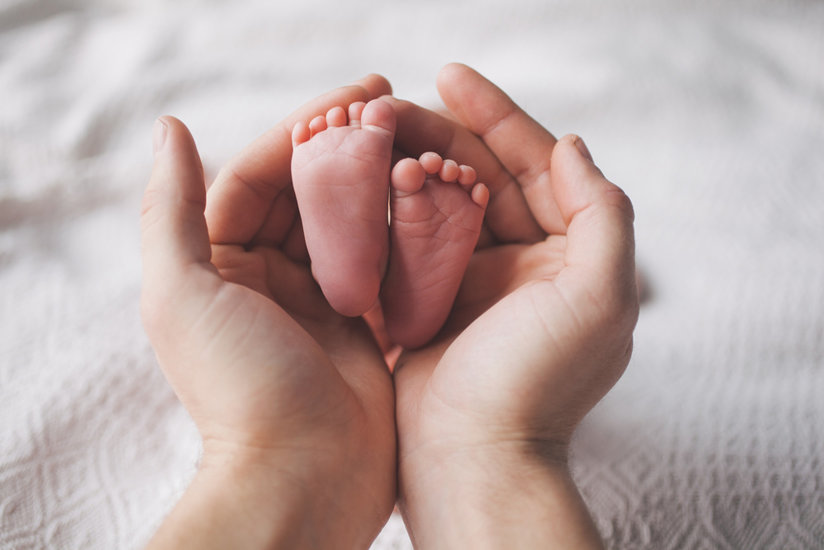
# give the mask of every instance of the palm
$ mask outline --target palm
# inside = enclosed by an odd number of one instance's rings
[[[341,317],[329,305],[312,276],[290,182],[285,178],[273,193],[267,215],[248,228],[245,235],[231,232],[244,228],[236,224],[222,226],[220,186],[206,218],[214,221],[209,234],[213,242],[211,262],[222,279],[222,302],[209,310],[212,325],[220,327],[219,331],[207,329],[209,349],[222,351],[212,357],[217,373],[227,365],[235,366],[230,381],[222,377],[224,406],[208,409],[220,434],[228,433],[257,448],[279,449],[288,440],[290,452],[305,452],[306,464],[313,463],[322,471],[347,470],[343,498],[369,500],[363,511],[370,519],[385,516],[394,502],[395,450],[394,396],[390,372],[364,320]]]
[[[196,324],[204,334],[204,362],[214,366],[214,374],[225,388],[226,407],[196,407],[208,418],[198,419],[202,430],[207,432],[243,434],[257,445],[276,445],[284,436],[284,426],[292,426],[308,439],[304,424],[328,434],[318,440],[339,447],[339,439],[373,437],[378,434],[391,434],[392,408],[392,391],[386,367],[370,335],[361,322],[343,318],[333,312],[313,282],[307,265],[289,258],[277,247],[257,246],[248,251],[242,246],[220,245],[213,247],[213,262],[223,279],[207,318]],[[230,379],[223,372],[226,364],[234,365]],[[340,424],[342,418],[350,420],[342,430]],[[369,401],[370,409],[363,409],[360,404]]]
[[[399,122],[398,147],[413,155],[423,150],[435,150],[474,166],[492,194],[478,248],[469,266],[449,319],[437,340],[425,348],[402,354],[395,369],[400,471],[410,454],[430,447],[438,455],[490,443],[541,444],[541,452],[556,451],[562,456],[574,426],[617,379],[628,359],[635,306],[634,285],[625,275],[632,272],[631,247],[626,247],[627,198],[603,178],[594,166],[581,164],[570,139],[559,148],[554,137],[522,111],[500,90],[466,66],[448,66],[439,77],[439,90],[450,112],[444,117],[399,100],[395,104]],[[596,206],[578,184],[584,178],[595,182],[605,191]],[[605,232],[605,218],[617,223]]]
[[[555,289],[554,281],[563,268],[565,236],[554,236],[534,245],[502,245],[479,250],[472,259],[449,320],[437,339],[425,348],[404,352],[396,368],[398,430],[402,437],[400,461],[405,450],[419,450],[430,441],[451,446],[494,442],[497,433],[526,439],[561,438],[563,434],[551,433],[552,426],[526,426],[526,419],[551,418],[556,422],[563,411],[548,409],[559,400],[547,399],[549,393],[564,387],[563,378],[569,363],[550,361],[562,352],[563,344],[552,349],[553,335],[572,332],[568,307]],[[535,292],[535,284],[554,289]]]

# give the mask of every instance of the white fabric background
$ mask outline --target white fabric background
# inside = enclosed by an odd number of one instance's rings
[[[824,85],[824,3],[798,0],[689,2],[625,0],[594,2],[528,0],[443,2],[304,1],[0,0],[0,549],[140,548],[185,487],[195,468],[199,446],[195,431],[159,372],[139,321],[138,209],[151,161],[150,133],[154,117],[167,113],[183,118],[194,134],[209,172],[294,108],[317,94],[375,71],[388,76],[399,96],[436,106],[435,74],[446,61],[462,60],[488,75],[553,132],[582,134],[605,173],[628,191],[637,208],[638,259],[652,293],[639,318],[635,355],[625,377],[580,427],[573,449],[573,470],[610,548],[824,548]],[[410,548],[401,522],[393,516],[374,548]]]

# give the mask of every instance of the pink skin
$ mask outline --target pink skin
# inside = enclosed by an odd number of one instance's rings
[[[394,109],[387,103],[377,98],[366,104],[358,102],[349,106],[348,116],[342,107],[333,107],[325,116],[319,116],[307,123],[299,122],[293,128],[292,180],[302,220],[306,244],[311,260],[312,272],[331,306],[339,313],[348,316],[363,315],[376,304],[388,254],[387,204],[392,152],[396,123]]]
[[[392,341],[406,348],[414,348],[425,344],[435,336],[446,320],[479,236],[489,192],[485,185],[476,183],[476,173],[471,167],[459,165],[451,160],[443,160],[434,152],[422,154],[419,160],[407,158],[397,163],[391,174],[390,210],[391,214],[389,267],[380,294],[386,329]]]
[[[314,276],[331,306],[342,315],[355,316],[364,314],[376,304],[379,294],[388,333],[394,342],[409,349],[425,344],[439,331],[447,316],[478,238],[489,193],[484,184],[477,184],[474,169],[442,158],[435,153],[424,153],[419,160],[407,158],[398,162],[390,173],[396,116],[390,105],[380,100],[350,105],[348,114],[342,107],[336,107],[306,123],[297,123],[293,129],[292,177]],[[387,227],[387,203],[389,199],[392,218],[391,226]]]

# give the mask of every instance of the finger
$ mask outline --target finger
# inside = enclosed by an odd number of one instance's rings
[[[370,99],[392,94],[392,88],[390,83],[384,76],[374,73],[372,73],[355,82],[354,85],[359,86],[365,90]]]
[[[211,252],[206,223],[203,215],[206,195],[201,162],[192,136],[181,122],[171,117],[163,117],[155,123],[154,137],[155,145],[155,160],[150,180],[143,198],[141,217],[141,248],[143,263],[143,277],[142,310],[146,327],[156,346],[162,347],[170,316],[180,319],[187,318],[189,312],[202,306],[200,299],[208,297],[208,292],[202,292],[204,284],[220,283],[210,262]]]
[[[162,117],[156,121],[154,131],[155,159],[151,177],[144,195],[141,218],[142,238],[142,251],[145,266],[171,273],[185,269],[192,264],[208,263],[210,259],[210,243],[203,213],[206,196],[201,162],[193,138],[183,123],[172,117]]]
[[[280,196],[291,184],[290,165],[292,149],[291,131],[297,121],[308,121],[316,116],[324,114],[332,107],[348,105],[356,101],[366,101],[391,92],[391,87],[386,79],[378,75],[369,75],[355,84],[331,91],[309,102],[254,141],[223,168],[210,188],[206,213],[212,241],[219,244],[245,244],[250,242],[259,234],[271,211],[278,213],[289,209],[276,203],[292,199]],[[282,240],[289,231],[295,220],[291,217],[269,221],[261,238],[270,241]]]
[[[435,151],[441,155],[471,166],[477,171],[479,181],[486,183],[490,191],[490,199],[484,223],[498,242],[536,242],[544,238],[545,234],[533,217],[518,185],[496,157],[478,137],[459,124],[440,115],[410,102],[387,97],[385,98],[395,109],[398,121],[396,145],[405,155],[418,158],[425,151]],[[482,237],[481,242],[488,240]]]
[[[544,231],[557,234],[565,228],[552,196],[550,180],[550,163],[552,151],[556,141],[555,137],[524,112],[499,88],[471,68],[460,64],[450,64],[442,69],[437,78],[438,90],[446,106],[461,123],[480,137],[519,184],[532,212]]]
[[[558,284],[567,288],[582,289],[592,305],[610,318],[615,314],[637,315],[637,287],[635,282],[634,237],[634,214],[632,204],[622,190],[607,180],[593,162],[587,148],[579,137],[572,135],[559,140],[552,157],[552,175],[553,189],[566,226],[567,246],[565,256],[565,268],[559,276]]]

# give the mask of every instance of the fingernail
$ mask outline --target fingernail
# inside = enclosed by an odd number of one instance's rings
[[[166,140],[168,127],[162,119],[157,119],[154,124],[153,129],[153,153],[156,155],[163,147]]]
[[[582,155],[591,162],[594,162],[591,154],[587,147],[582,138],[576,137],[574,142],[577,148]]]

